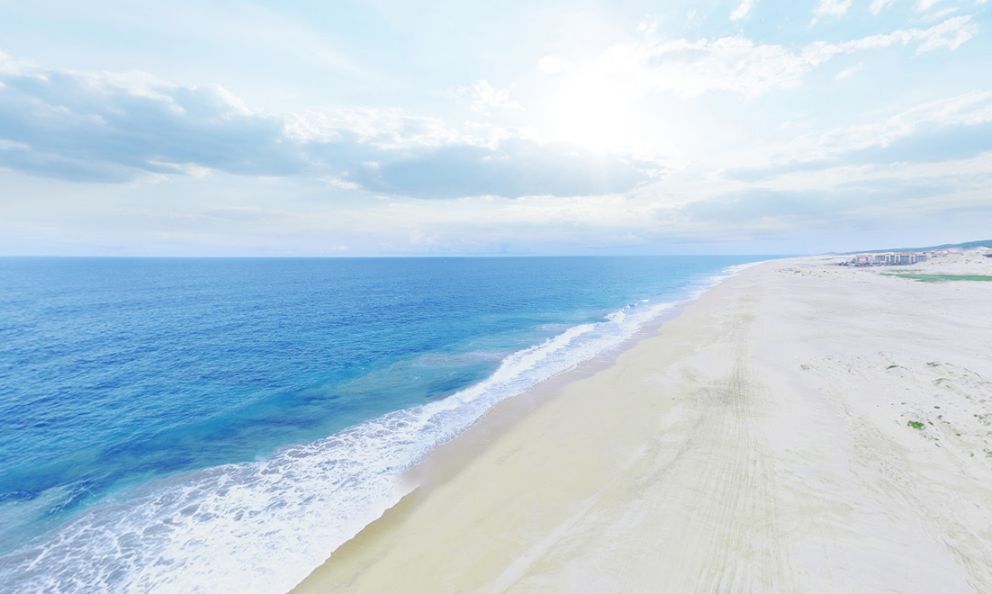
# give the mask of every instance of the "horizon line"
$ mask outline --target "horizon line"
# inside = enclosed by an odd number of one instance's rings
[[[459,259],[486,258],[490,259],[537,258],[640,257],[777,257],[775,258],[839,255],[840,251],[819,253],[691,253],[600,254],[590,253],[566,254],[420,254],[416,255],[396,254],[372,255],[132,255],[48,254],[8,255],[0,254],[0,259]]]

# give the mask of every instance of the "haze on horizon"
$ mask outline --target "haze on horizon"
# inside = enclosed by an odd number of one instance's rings
[[[102,0],[85,4],[40,0],[30,3],[4,2],[0,14],[0,255],[392,255],[724,253],[801,253],[985,239],[992,228],[992,18],[987,0],[671,1],[434,2],[429,9],[399,0],[343,1],[324,7],[305,2],[131,3]]]

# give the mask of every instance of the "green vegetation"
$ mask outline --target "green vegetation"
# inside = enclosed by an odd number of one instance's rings
[[[882,273],[888,276],[894,276],[924,282],[938,282],[963,281],[992,282],[992,275],[964,274],[929,274],[904,272],[898,273]]]
[[[891,364],[885,368],[887,370],[895,368],[900,367],[899,365],[895,364]]]
[[[924,429],[924,423],[923,423],[919,421],[911,420],[907,422],[907,426],[908,426],[917,430],[921,430]]]

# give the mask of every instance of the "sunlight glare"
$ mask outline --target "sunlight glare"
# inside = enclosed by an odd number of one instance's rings
[[[590,69],[582,71],[572,72],[558,78],[553,88],[547,93],[543,117],[546,130],[555,140],[578,145],[591,150],[621,151],[636,143],[635,116],[635,106],[630,93],[616,78]]]

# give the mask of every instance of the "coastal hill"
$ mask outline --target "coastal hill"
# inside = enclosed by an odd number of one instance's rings
[[[843,254],[896,252],[917,251],[921,252],[925,251],[953,249],[960,249],[964,250],[985,247],[992,247],[992,239],[978,240],[962,243],[944,244],[922,247],[907,247],[865,250],[859,250],[855,252],[843,252]]]

